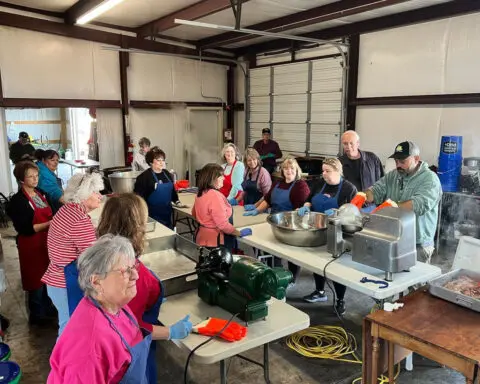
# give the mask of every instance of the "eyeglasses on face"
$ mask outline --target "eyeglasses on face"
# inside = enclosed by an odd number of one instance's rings
[[[138,272],[140,266],[140,262],[137,258],[133,266],[127,266],[117,269],[115,269],[109,272],[109,273],[114,272],[120,272],[124,278],[129,277],[132,275],[133,271]]]

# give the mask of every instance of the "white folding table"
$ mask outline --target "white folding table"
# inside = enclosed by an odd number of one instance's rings
[[[268,315],[265,320],[260,320],[249,323],[246,337],[242,340],[230,343],[216,338],[204,346],[195,351],[192,357],[195,361],[201,364],[212,364],[220,362],[220,372],[221,384],[226,384],[227,377],[226,359],[237,356],[263,367],[265,381],[269,384],[269,343],[309,327],[310,319],[307,314],[284,302],[272,298],[269,302]],[[199,298],[195,289],[187,292],[168,297],[167,301],[162,306],[158,320],[167,327],[182,319],[185,315],[190,314],[190,319],[194,325],[210,316],[227,320],[233,315],[218,306],[210,306]],[[208,338],[201,335],[191,334],[187,338],[175,341],[177,345],[190,352]],[[262,364],[239,355],[258,346],[264,346],[264,360]],[[241,320],[234,319],[241,324]]]
[[[327,266],[326,273],[327,278],[369,296],[378,301],[382,301],[401,293],[414,285],[425,283],[441,274],[441,269],[435,266],[419,262],[407,272],[394,273],[393,281],[385,288],[380,288],[377,284],[359,282],[364,277],[374,280],[383,280],[385,272],[353,261],[351,255],[345,253]],[[252,246],[294,263],[308,270],[323,276],[325,265],[332,260],[332,255],[327,252],[326,246],[316,247],[300,247],[287,245],[275,239],[269,223],[265,223],[252,226],[252,235],[238,239],[239,242]]]

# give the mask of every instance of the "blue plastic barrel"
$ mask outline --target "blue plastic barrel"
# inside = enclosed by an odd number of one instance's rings
[[[438,161],[438,175],[444,192],[453,192],[457,191],[459,178],[461,173],[462,163],[462,159],[463,136],[442,136]]]

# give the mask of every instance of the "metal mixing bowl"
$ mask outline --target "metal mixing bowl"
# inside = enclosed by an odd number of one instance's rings
[[[302,217],[299,216],[297,211],[289,211],[268,215],[267,222],[271,225],[272,231],[277,240],[289,245],[305,247],[313,247],[325,245],[327,240],[327,216],[321,213],[311,212]]]
[[[133,192],[136,179],[136,177],[144,171],[131,171],[129,172],[121,172],[113,173],[108,176],[112,189],[114,193],[126,193]]]

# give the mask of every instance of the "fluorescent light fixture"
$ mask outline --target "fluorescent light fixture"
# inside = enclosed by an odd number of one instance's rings
[[[124,0],[105,0],[100,4],[92,9],[81,16],[76,20],[76,24],[80,25],[85,24],[98,17],[102,14],[106,12],[114,7],[123,1]]]
[[[241,28],[237,29],[233,27],[201,22],[197,21],[193,21],[180,19],[176,19],[173,21],[177,24],[221,30],[240,33],[284,39],[315,43],[320,44],[329,44],[333,45],[337,47],[344,46],[348,46],[348,44],[334,41],[311,38],[299,36],[280,33],[254,30],[245,28]]]

